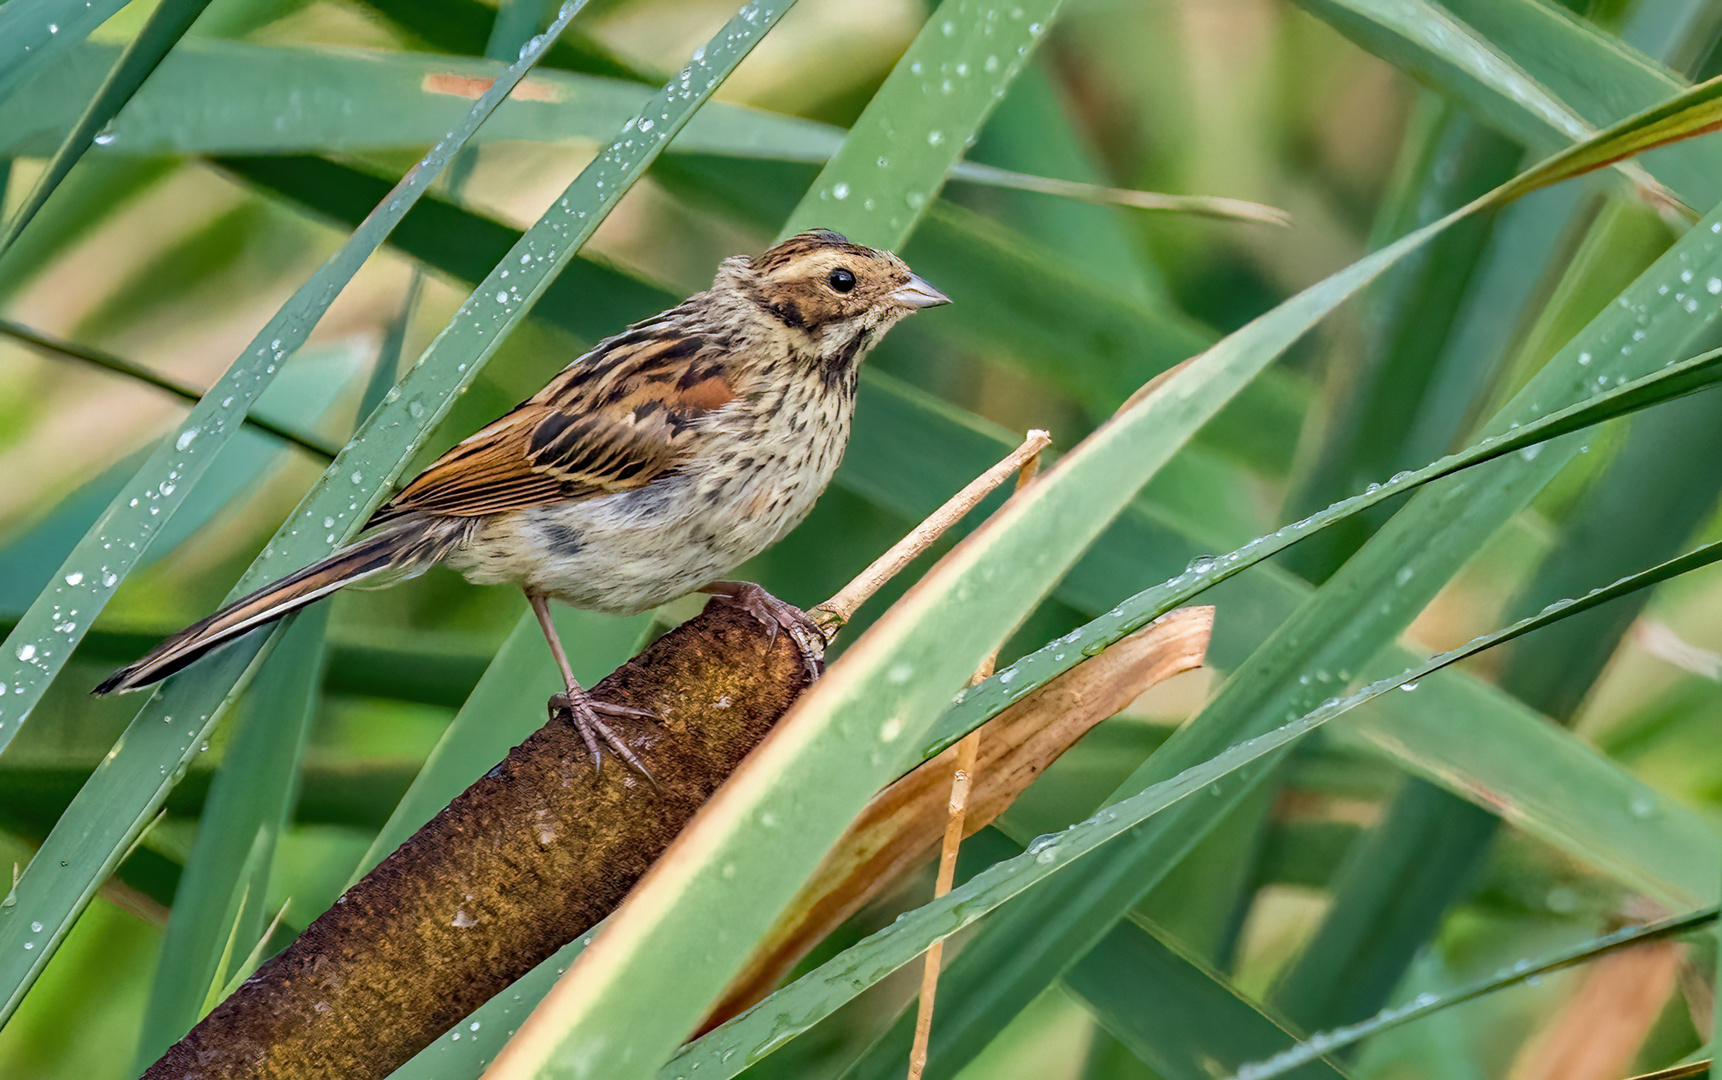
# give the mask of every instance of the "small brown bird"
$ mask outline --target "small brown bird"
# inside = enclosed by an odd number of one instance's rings
[[[96,695],[135,690],[170,676],[217,647],[348,585],[378,586],[417,575],[441,562],[479,584],[519,584],[543,628],[568,690],[550,704],[571,711],[596,762],[601,738],[638,769],[638,761],[598,716],[641,713],[593,701],[577,684],[549,616],[549,599],[607,613],[634,614],[697,590],[724,597],[789,633],[815,666],[825,641],[801,612],[752,584],[718,579],[777,540],[804,519],[838,467],[849,437],[859,363],[890,327],[915,310],[951,302],[890,253],[861,246],[830,230],[799,234],[756,258],[733,257],[722,262],[710,289],[601,343],[564,369],[538,394],[445,453],[374,514],[357,540],[181,631],[95,688]]]

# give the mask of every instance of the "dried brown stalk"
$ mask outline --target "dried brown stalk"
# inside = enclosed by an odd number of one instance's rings
[[[965,823],[968,795],[978,755],[979,735],[977,730],[959,741],[948,806],[948,814],[934,890],[934,899],[945,896],[953,886],[955,870]],[[921,987],[918,1001],[916,1022],[907,1075],[908,1080],[920,1080],[926,1066],[937,986],[942,967],[944,941],[941,937],[930,945],[924,955]]]
[[[944,897],[952,888],[965,822],[968,797],[978,754],[980,735],[978,729],[959,739],[948,807],[948,818],[943,838],[934,892],[934,899]],[[922,985],[918,1000],[916,1024],[906,1080],[921,1080],[926,1064],[938,981],[942,965],[944,942],[942,938],[932,943],[924,955]],[[1016,491],[1020,491],[1031,482],[1039,471],[1040,457],[1037,452],[1023,464],[1017,478]],[[998,650],[994,649],[969,680],[971,688],[991,676],[996,666]]]

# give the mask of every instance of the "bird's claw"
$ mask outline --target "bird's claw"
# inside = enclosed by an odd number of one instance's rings
[[[767,646],[774,645],[779,630],[786,632],[796,644],[810,680],[816,680],[822,673],[826,639],[816,623],[801,609],[777,598],[756,583],[742,583],[732,592],[716,593],[716,598],[736,606],[752,615],[772,632]]]
[[[599,718],[599,713],[633,719],[655,718],[649,711],[595,701],[582,691],[552,694],[548,702],[548,709],[552,719],[566,713],[575,724],[593,760],[595,777],[601,773],[602,749],[600,741],[656,788],[655,779],[632,749],[607,725]]]

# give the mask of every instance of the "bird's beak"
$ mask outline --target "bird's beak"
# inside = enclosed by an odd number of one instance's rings
[[[947,296],[916,275],[911,274],[908,281],[890,294],[890,300],[902,307],[915,310],[949,304],[953,302]]]

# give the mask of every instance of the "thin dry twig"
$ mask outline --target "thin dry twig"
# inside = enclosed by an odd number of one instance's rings
[[[969,793],[980,747],[980,732],[978,728],[959,740],[948,808],[949,814],[943,839],[934,892],[934,899],[942,897],[951,890],[966,818]],[[944,939],[940,938],[926,950],[914,1037],[906,1080],[921,1080],[926,1064],[937,985],[942,966]],[[1039,471],[1040,458],[1038,449],[1020,466],[1015,491],[1020,492],[1031,482]],[[991,676],[996,665],[998,652],[995,648],[970,679],[971,687]],[[1037,430],[1030,432],[1025,448],[1035,441],[1035,436],[1046,434]]]
[[[1048,432],[1036,429],[1029,432],[1023,444],[997,464],[972,481],[828,600],[807,612],[830,641],[861,605],[1006,479],[1036,457],[1052,441]]]

